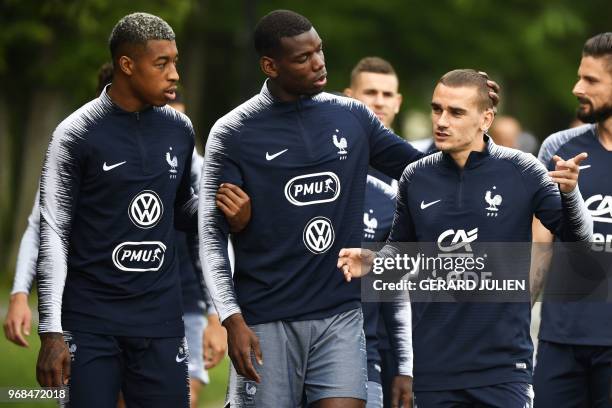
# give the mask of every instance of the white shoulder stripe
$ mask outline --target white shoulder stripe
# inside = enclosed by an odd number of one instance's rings
[[[371,185],[382,192],[391,199],[395,199],[397,192],[397,183],[394,179],[392,185],[391,185],[373,176],[368,174],[367,177],[367,183]]]
[[[436,165],[442,161],[443,157],[443,153],[439,151],[424,157],[408,165],[405,169],[403,173],[402,178],[409,182],[410,182],[416,171],[423,168],[432,166]]]
[[[236,108],[217,121],[211,130],[206,146],[201,181],[200,180],[198,224],[200,239],[200,258],[206,284],[214,304],[222,321],[231,315],[240,311],[234,288],[230,263],[227,251],[228,246],[227,235],[222,231],[220,223],[223,217],[216,205],[215,199],[216,193],[221,181],[224,163],[232,155],[231,160],[239,160],[235,156],[237,152],[229,150],[235,145],[239,150],[239,142],[234,138],[238,138],[246,120],[252,118],[273,102],[270,96],[263,89],[262,92]]]
[[[591,124],[587,124],[585,125],[560,131],[547,137],[542,144],[538,156],[538,158],[546,167],[552,158],[559,150],[562,146],[574,138],[585,134],[591,132],[595,129],[595,125]]]

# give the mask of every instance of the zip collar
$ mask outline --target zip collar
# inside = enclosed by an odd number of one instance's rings
[[[111,97],[108,94],[108,90],[112,83],[105,86],[98,98],[101,102],[103,106],[108,108],[114,113],[129,115],[133,116],[138,117],[153,110],[153,105],[146,106],[143,110],[134,112],[129,112],[123,109],[113,101]]]
[[[483,164],[487,161],[491,154],[491,153],[497,146],[488,134],[484,134],[483,139],[485,143],[485,148],[481,151],[471,151],[463,169],[460,169],[450,154],[443,152],[443,162],[449,167],[457,171],[472,169],[476,168]]]
[[[296,101],[283,101],[273,96],[268,87],[269,79],[266,79],[263,85],[259,94],[262,99],[266,102],[270,103],[272,106],[282,108],[289,108],[293,110],[302,110],[304,106],[308,106],[313,100],[314,95],[303,95],[299,97]]]

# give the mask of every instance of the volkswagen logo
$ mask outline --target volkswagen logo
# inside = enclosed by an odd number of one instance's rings
[[[303,241],[308,250],[315,254],[320,254],[326,252],[333,244],[335,237],[333,227],[331,221],[327,218],[319,216],[312,219],[307,223],[303,233]]]
[[[151,228],[157,225],[163,214],[163,205],[161,200],[155,192],[150,190],[144,190],[136,195],[131,202],[128,211],[129,216],[132,222],[138,227],[145,229]]]

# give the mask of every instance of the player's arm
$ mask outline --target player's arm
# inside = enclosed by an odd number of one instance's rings
[[[31,212],[28,218],[28,224],[21,240],[17,259],[16,270],[7,315],[4,324],[4,330],[6,338],[16,344],[27,348],[29,345],[24,335],[29,336],[31,327],[31,311],[28,302],[28,298],[36,273],[36,264],[38,256],[39,244],[40,219],[39,202],[39,193],[37,190],[35,201]]]
[[[539,298],[544,286],[546,277],[549,269],[552,256],[552,244],[554,237],[548,229],[534,216],[532,226],[532,247],[530,273],[530,284],[531,300],[532,306]]]
[[[199,288],[201,292],[206,311],[208,323],[203,333],[203,345],[205,368],[212,368],[218,364],[224,356],[227,350],[227,334],[219,320],[218,314],[215,308],[204,280],[202,269],[202,265],[199,259],[199,242],[197,234],[188,233],[187,238],[189,253],[193,266],[193,270],[199,283]]]
[[[233,233],[237,233],[243,230],[249,223],[251,216],[251,206],[250,197],[237,185],[230,183],[222,183],[220,186],[216,196],[216,204],[225,216],[229,224],[230,232]]]
[[[219,364],[227,351],[227,331],[221,324],[218,313],[215,308],[207,288],[204,288],[204,301],[206,305],[207,315],[207,325],[203,335],[203,356],[206,370],[213,368]]]
[[[398,362],[398,374],[393,380],[391,390],[391,402],[393,407],[399,407],[401,402],[405,408],[412,406],[413,392],[412,393],[413,359],[412,336],[412,313],[410,301],[396,301],[391,304],[392,312],[384,316],[389,338]],[[387,244],[376,256],[383,257],[394,256],[399,250],[393,243],[410,242],[416,242],[416,235],[413,218],[408,205],[408,200],[410,184],[410,179],[414,166],[409,166],[404,172],[399,182],[395,213]]]
[[[176,229],[190,233],[197,233],[197,219],[198,201],[197,188],[194,188],[194,185],[197,181],[197,174],[193,175],[194,167],[192,164],[195,150],[195,145],[194,132],[190,122],[188,120],[185,124],[190,142],[191,150],[192,154],[186,157],[185,162],[176,195],[174,206],[174,224]]]
[[[391,401],[393,407],[399,407],[401,402],[404,407],[410,407],[412,403],[413,361],[412,336],[412,320],[411,305],[409,301],[396,301],[391,304],[392,309],[389,322],[385,321],[389,334],[390,341],[397,358],[398,366],[398,375],[393,379],[391,390]]]
[[[84,140],[72,129],[68,129],[63,122],[53,134],[46,155],[40,182],[40,246],[37,264],[37,277],[39,306],[39,330],[41,345],[37,363],[37,379],[40,385],[50,387],[66,384],[70,375],[70,357],[62,333],[61,317],[63,291],[67,273],[67,260],[72,226],[80,189],[82,163],[85,159],[86,149]]]
[[[227,330],[229,355],[238,373],[252,380],[259,382],[260,378],[251,361],[251,355],[254,354],[259,364],[264,364],[259,345],[259,340],[245,322],[238,304],[233,282],[228,252],[228,235],[230,231],[229,223],[217,205],[217,190],[222,183],[231,183],[239,186],[242,185],[242,176],[239,164],[240,151],[235,130],[218,122],[212,129],[207,142],[200,188],[200,198],[198,216],[200,243],[200,257],[207,287],[210,292],[221,322]]]
[[[227,350],[227,331],[222,325],[217,314],[215,313],[209,314],[207,318],[208,323],[204,333],[203,346],[204,344],[204,356],[205,368],[209,369],[213,368],[219,364],[223,358]]]
[[[369,273],[376,258],[394,258],[400,251],[395,243],[408,242],[416,242],[416,236],[413,219],[408,206],[408,190],[410,186],[410,182],[409,178],[412,173],[414,166],[410,166],[406,168],[399,182],[397,199],[393,222],[387,243],[381,250],[376,253],[366,249],[358,248],[344,248],[340,250],[337,266],[344,274],[346,280],[350,282],[352,278],[359,278]]]
[[[423,157],[423,153],[416,149],[406,141],[385,127],[375,115],[364,105],[356,101],[356,105],[354,111],[369,138],[370,164],[371,166],[396,180],[400,178],[407,165]]]
[[[247,226],[251,216],[251,206],[250,197],[237,185],[230,183],[222,183],[217,192],[217,205],[221,210],[227,219],[232,233],[237,233],[243,230]],[[191,185],[195,194],[198,196],[204,159],[194,147],[192,156],[191,167]]]
[[[578,188],[579,165],[587,157],[586,153],[582,153],[572,158],[563,159],[555,154],[550,157],[540,155],[539,159],[547,164],[550,171],[546,172],[544,165],[535,161],[525,170],[532,174],[529,183],[535,191],[532,200],[532,207],[535,215],[548,230],[562,241],[567,242],[588,242],[592,240],[593,228],[593,221]],[[545,141],[541,149],[547,150]]]
[[[393,222],[386,246],[376,254],[371,251],[359,248],[345,248],[340,251],[337,267],[343,271],[346,280],[350,281],[353,277],[361,277],[369,272],[375,259],[380,258],[393,257],[400,252],[395,243],[416,241],[416,235],[413,221],[408,204],[408,199],[410,180],[414,166],[409,166],[404,172],[399,182],[397,199]],[[394,302],[392,305],[393,311],[390,319],[385,321],[393,348],[398,360],[398,375],[394,378],[392,386],[392,406],[399,406],[400,400],[407,407],[412,405],[412,369],[413,363],[412,340],[412,316],[410,302]]]
[[[194,269],[198,276],[204,296],[204,301],[206,305],[208,323],[203,336],[203,343],[205,368],[209,369],[215,367],[223,358],[227,350],[227,331],[222,325],[203,277],[202,266],[198,254],[198,239],[196,235],[194,247],[196,256],[194,256]],[[224,187],[223,183],[217,193],[217,204],[226,217],[232,232],[238,232],[245,228],[250,219],[250,198],[238,186],[227,183],[230,187]],[[204,158],[194,148],[191,161],[191,183],[192,189],[197,195],[199,192]],[[219,206],[219,200],[224,201],[224,206]]]

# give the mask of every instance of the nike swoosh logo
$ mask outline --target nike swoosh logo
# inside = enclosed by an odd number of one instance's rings
[[[288,148],[277,153],[270,155],[267,151],[266,154],[266,160],[268,161],[272,160],[277,157],[281,155],[287,151],[288,151]]]
[[[425,209],[441,201],[441,199],[425,204],[425,202],[423,201],[421,202],[420,207],[421,209]]]
[[[177,363],[180,363],[184,361],[187,357],[188,356],[180,357],[177,355],[175,359]]]
[[[581,170],[586,169],[591,167],[591,165],[582,165],[584,166],[579,166],[580,171]]]
[[[117,163],[113,165],[108,166],[105,161],[103,164],[103,170],[106,171],[104,172],[109,171],[126,163],[126,161],[122,161],[124,162]]]

